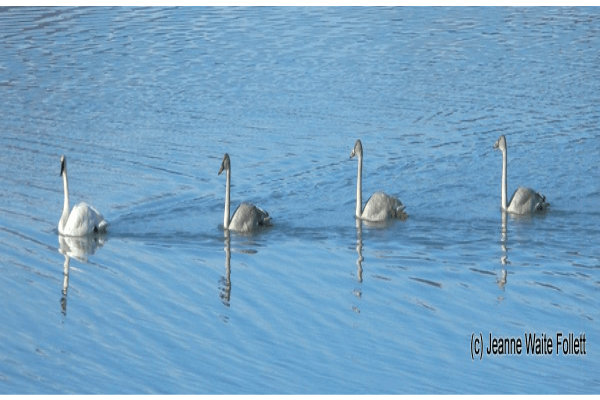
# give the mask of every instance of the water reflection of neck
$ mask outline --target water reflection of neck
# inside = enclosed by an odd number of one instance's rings
[[[356,218],[357,241],[356,249],[358,254],[357,263],[357,273],[358,283],[362,283],[363,278],[362,277],[363,268],[362,270],[362,262],[364,259],[362,255],[362,221],[358,218]]]
[[[231,273],[230,266],[231,255],[230,244],[230,233],[228,229],[224,229],[224,242],[225,246],[224,248],[226,257],[225,262],[226,271],[225,275],[222,279],[223,286],[220,296],[223,302],[228,308],[230,304],[231,288],[231,281],[230,277]]]
[[[507,271],[505,266],[508,264],[507,237],[508,239],[507,230],[507,214],[505,210],[502,210],[502,218],[501,241],[501,246],[502,250],[501,263],[503,267],[501,271],[501,274],[497,281],[498,286],[503,290],[504,290],[507,280]]]
[[[501,243],[503,254],[502,258],[501,259],[502,265],[507,264],[507,213],[504,211],[502,211],[502,224],[501,239]]]
[[[65,262],[64,260],[63,279],[63,283],[61,303],[62,314],[66,316],[67,302],[67,296],[69,281],[70,259],[71,258],[64,253]]]

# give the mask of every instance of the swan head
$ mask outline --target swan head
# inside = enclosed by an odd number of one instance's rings
[[[497,141],[494,145],[494,149],[497,150],[499,150],[503,152],[506,151],[506,139],[504,135],[501,135]]]
[[[59,177],[60,176],[61,176],[65,173],[67,168],[66,163],[66,158],[63,154],[61,157],[61,169]]]
[[[362,157],[363,152],[362,148],[362,144],[359,138],[357,141],[356,141],[353,149],[350,155],[350,158],[352,158],[358,155],[360,157]]]
[[[218,174],[219,175],[225,170],[229,170],[230,168],[230,159],[228,154],[226,153],[225,153],[223,158],[221,166],[219,171]]]

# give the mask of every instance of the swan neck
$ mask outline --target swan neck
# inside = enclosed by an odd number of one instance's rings
[[[66,169],[63,173],[64,195],[64,203],[63,210],[59,224],[60,231],[62,232],[63,229],[66,224],[69,214],[70,207],[69,200],[69,193],[68,184],[67,173]]]
[[[226,192],[225,199],[224,220],[224,229],[228,229],[229,228],[230,218],[230,181],[231,177],[230,168],[228,168],[226,172]]]
[[[356,208],[356,217],[361,219],[362,211],[362,157],[363,159],[362,154],[358,153],[358,164],[357,181],[357,185]]]
[[[505,149],[502,153],[503,162],[502,169],[502,195],[501,202],[502,210],[506,211],[508,206],[507,203],[507,149]]]

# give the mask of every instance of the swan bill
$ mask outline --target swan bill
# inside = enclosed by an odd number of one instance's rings
[[[223,158],[221,166],[219,170],[218,175],[221,175],[222,172],[230,169],[230,159],[228,154],[226,153],[225,153]]]
[[[64,155],[62,155],[61,158],[61,170],[59,176],[62,176],[66,169],[66,159]]]

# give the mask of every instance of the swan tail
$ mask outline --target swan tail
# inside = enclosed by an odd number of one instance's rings
[[[405,220],[408,216],[408,214],[404,211],[406,206],[403,204],[399,202],[398,202],[394,210],[393,217],[398,219]]]
[[[550,204],[546,202],[546,200],[545,196],[541,194],[538,191],[537,196],[538,201],[535,207],[535,209],[541,211],[545,211],[550,205]]]
[[[272,226],[272,224],[271,217],[267,216],[261,220],[259,224],[259,225],[264,226]]]
[[[97,233],[106,233],[109,225],[107,221],[105,220],[101,220],[97,227]]]
[[[255,205],[256,209],[260,212],[259,226],[272,226],[271,218],[268,213],[268,212],[261,208]]]

